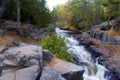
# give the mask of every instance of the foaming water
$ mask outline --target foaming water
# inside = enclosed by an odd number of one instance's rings
[[[97,63],[99,62],[97,60],[96,63],[94,63],[91,55],[90,52],[87,51],[83,45],[79,45],[79,42],[75,39],[73,39],[75,38],[71,36],[67,36],[69,35],[66,33],[71,31],[63,30],[58,29],[60,28],[55,28],[57,35],[62,36],[62,37],[65,36],[66,40],[65,41],[68,48],[67,52],[74,55],[78,57],[79,60],[78,61],[82,63],[85,70],[84,74],[83,75],[84,80],[110,80],[106,78],[105,75],[105,71],[107,71],[107,69],[103,66]]]

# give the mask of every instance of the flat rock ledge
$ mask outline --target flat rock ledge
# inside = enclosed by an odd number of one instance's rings
[[[42,47],[41,46],[33,45],[22,45],[24,46],[10,47],[11,48],[7,47],[7,48],[4,46],[0,46],[0,76],[0,80],[83,80],[82,73],[83,75],[84,70],[83,68],[72,63],[64,61],[60,59],[54,59],[53,55],[50,51],[42,49]],[[53,65],[47,65],[53,63],[54,60],[55,64]]]

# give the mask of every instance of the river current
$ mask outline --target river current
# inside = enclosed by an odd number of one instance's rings
[[[105,76],[105,72],[109,70],[103,66],[104,65],[98,64],[98,59],[97,59],[94,61],[92,57],[90,52],[86,50],[84,46],[79,44],[79,40],[78,42],[72,35],[66,33],[71,32],[67,30],[61,30],[61,29],[57,27],[56,29],[55,27],[55,30],[57,35],[63,37],[63,35],[66,39],[65,41],[68,48],[67,52],[77,57],[78,61],[82,64],[79,66],[82,66],[85,70],[84,74],[83,75],[83,80],[109,80],[110,78],[110,76]]]

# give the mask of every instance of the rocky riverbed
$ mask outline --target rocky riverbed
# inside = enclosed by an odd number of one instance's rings
[[[51,52],[43,49],[38,45],[43,37],[45,36],[47,31],[48,31],[48,28],[46,28],[39,30],[32,25],[30,24],[22,25],[22,28],[16,27],[15,22],[11,21],[0,21],[1,25],[0,30],[0,71],[1,77],[0,75],[0,80],[10,80],[81,80],[83,79],[82,74],[83,76],[84,69],[83,68],[72,63],[67,62],[59,59],[54,58],[54,57]],[[80,44],[84,45],[92,54],[94,58],[99,57],[99,62],[108,68],[112,73],[110,73],[110,76],[115,75],[117,79],[118,80],[120,79],[120,66],[119,62],[120,60],[120,56],[119,58],[120,52],[119,37],[111,36],[103,32],[97,31],[97,29],[95,29],[88,33],[72,31],[74,33],[69,33],[71,34],[78,40],[80,41]],[[72,67],[67,67],[70,65]],[[28,29],[29,27],[29,31]],[[26,32],[27,30],[27,34]]]
[[[87,33],[84,33],[80,34],[74,35],[76,36],[74,37],[80,41],[80,44],[85,45],[87,49],[88,50],[92,53],[93,57],[99,57],[100,64],[102,64],[108,68],[112,73],[111,76],[112,74],[117,76],[115,77],[119,80],[120,78],[120,63],[119,65],[120,59],[120,55],[119,57],[120,53],[120,47],[119,43],[116,43],[120,41],[113,42],[116,44],[112,44],[112,41],[111,43],[108,41],[103,42],[101,39],[100,39],[96,37],[100,37],[99,36],[95,34],[94,37]]]

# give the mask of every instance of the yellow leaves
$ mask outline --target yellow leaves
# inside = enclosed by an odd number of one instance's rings
[[[104,13],[108,13],[109,11],[110,10],[106,7],[104,7],[103,10]]]

